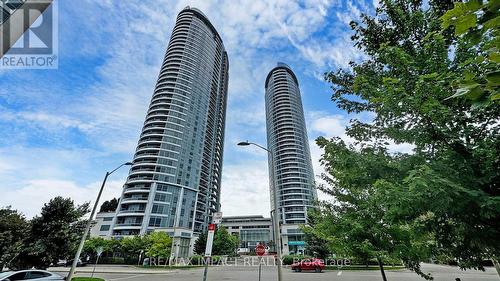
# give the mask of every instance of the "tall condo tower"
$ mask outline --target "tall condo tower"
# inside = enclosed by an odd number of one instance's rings
[[[294,73],[289,66],[283,63],[279,63],[268,74],[265,83],[265,93],[267,136],[268,147],[273,152],[274,166],[269,160],[271,189],[271,206],[274,206],[272,192],[274,192],[273,188],[277,188],[278,200],[278,205],[280,212],[282,246],[283,254],[303,252],[305,244],[303,234],[298,226],[306,222],[308,208],[312,207],[313,201],[318,197],[314,183],[314,178],[303,109],[298,81]]]
[[[139,140],[129,175],[124,185],[118,208],[110,232],[111,236],[141,235],[156,230],[165,231],[174,237],[174,245],[180,245],[175,256],[187,256],[193,243],[193,234],[205,232],[214,212],[220,211],[220,198],[224,135],[228,80],[228,57],[221,38],[214,27],[203,13],[197,9],[186,7],[178,15],[163,62]]]

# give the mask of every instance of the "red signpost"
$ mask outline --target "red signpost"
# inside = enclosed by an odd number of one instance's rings
[[[216,224],[209,224],[208,226],[208,230],[206,246],[205,253],[205,266],[204,270],[203,281],[206,281],[207,278],[208,264],[212,255],[212,250],[214,235],[216,228]]]
[[[261,257],[265,254],[266,250],[265,251],[265,246],[261,244],[258,244],[256,247],[256,254],[260,257]],[[259,261],[258,279],[260,281],[261,279],[261,268],[262,260]]]

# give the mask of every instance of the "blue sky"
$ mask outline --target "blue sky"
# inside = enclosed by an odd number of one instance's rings
[[[317,136],[340,136],[346,139],[344,129],[350,118],[330,101],[330,87],[322,79],[323,72],[345,66],[352,60],[359,61],[364,56],[351,46],[349,21],[358,18],[361,12],[373,13],[376,1],[340,1],[316,0],[294,1],[288,0],[166,1],[83,1],[58,1],[59,19],[59,68],[55,70],[0,70],[0,206],[12,205],[30,217],[38,213],[44,202],[57,195],[70,196],[78,203],[93,200],[105,171],[132,158],[149,102],[177,13],[187,5],[201,9],[210,19],[221,35],[229,55],[230,74],[222,187],[222,210],[225,215],[269,214],[269,200],[266,155],[255,149],[236,147],[239,140],[249,140],[265,144],[264,78],[277,61],[289,63],[299,79],[316,175],[322,172],[318,162],[321,152],[313,143]],[[104,200],[119,196],[128,171],[123,168],[111,177],[104,194]]]

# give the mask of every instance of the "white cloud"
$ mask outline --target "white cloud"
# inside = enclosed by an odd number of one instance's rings
[[[311,130],[324,134],[329,137],[337,136],[340,137],[345,136],[346,122],[345,117],[341,115],[333,115],[329,116],[323,116],[313,120]]]
[[[2,159],[1,159],[0,160],[0,175],[11,171],[15,168],[7,161]]]
[[[221,195],[222,209],[224,215],[241,215],[260,214],[268,217],[270,212],[270,196],[268,172],[268,165],[266,160],[262,161],[245,161],[240,164],[228,165],[224,166]]]
[[[92,150],[76,150],[32,148],[26,148],[20,146],[0,149],[0,163],[4,163],[5,169],[0,170],[4,184],[8,184],[15,188],[17,183],[25,179],[32,179],[46,177],[66,178],[69,176],[76,176],[77,170],[73,171],[69,171],[65,169],[80,167],[80,169],[86,169],[85,165],[88,161],[92,154],[96,156]]]
[[[36,124],[42,126],[45,130],[51,131],[72,128],[76,128],[83,131],[87,131],[91,129],[94,125],[87,123],[83,122],[77,119],[72,119],[71,117],[60,115],[56,115],[44,112],[38,112],[21,112],[14,114],[14,118],[18,121],[22,120],[23,121]]]
[[[96,182],[83,186],[78,186],[75,182],[71,181],[55,179],[38,179],[25,182],[22,188],[4,190],[0,199],[0,207],[9,206],[9,205],[25,214],[29,218],[39,214],[41,209],[45,203],[49,202],[53,198],[57,196],[61,196],[65,198],[70,198],[77,204],[81,204],[87,202],[91,202],[91,207],[95,201],[101,182]],[[105,187],[99,205],[106,200],[120,196],[123,182],[115,180],[116,181],[109,181]]]
[[[0,201],[0,207],[10,205],[31,217],[37,214],[42,206],[52,198],[56,196],[70,197],[78,204],[88,201],[94,201],[106,169],[108,168],[108,161],[105,154],[92,150],[31,148],[11,147],[7,149],[0,149],[0,177],[2,181]],[[120,196],[127,170],[123,168],[112,175],[107,184],[102,200]]]

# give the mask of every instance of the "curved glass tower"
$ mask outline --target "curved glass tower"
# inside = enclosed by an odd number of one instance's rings
[[[278,204],[280,211],[282,227],[282,247],[285,255],[290,252],[299,253],[305,244],[297,225],[306,223],[307,209],[313,205],[313,201],[318,197],[314,183],[314,176],[300,92],[297,78],[289,66],[283,63],[279,63],[269,73],[265,82],[265,93],[267,136],[267,143],[274,156],[274,168],[269,161],[270,171],[271,191],[276,186],[278,194]],[[274,206],[273,200],[270,206]]]
[[[176,237],[191,238],[193,233],[205,231],[214,213],[220,210],[220,191],[228,79],[228,58],[220,36],[208,19],[197,9],[186,7],[178,15],[163,62],[139,140],[131,169],[123,190],[116,215],[110,235],[116,236],[144,234],[154,230],[165,230]]]

